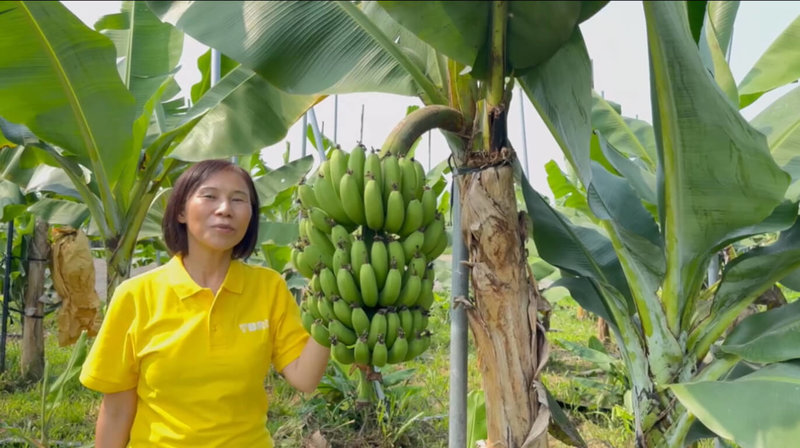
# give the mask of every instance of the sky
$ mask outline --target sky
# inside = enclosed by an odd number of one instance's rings
[[[651,121],[649,75],[644,17],[641,2],[613,1],[580,26],[593,64],[594,88],[608,99],[620,104],[624,115]],[[737,83],[741,81],[758,58],[778,35],[800,14],[800,1],[742,1],[735,22],[730,61],[731,71]],[[338,95],[337,141],[347,151],[358,142],[361,130],[360,123],[362,104],[364,108],[363,142],[368,147],[380,147],[391,129],[404,117],[409,106],[422,104],[417,98],[386,94],[361,93]],[[554,159],[564,170],[566,166],[562,153],[530,102],[524,101],[524,111],[520,106],[518,89],[509,109],[508,134],[524,165],[523,147],[527,147],[527,166],[532,185],[542,194],[551,196],[543,165]],[[64,5],[90,27],[102,16],[119,11],[121,1],[63,1]],[[208,49],[186,35],[181,69],[175,78],[186,91],[201,78],[196,66],[196,59]],[[287,140],[290,144],[291,159],[299,158],[304,134],[299,122],[289,130],[286,139],[262,150],[262,157],[271,168],[280,167]],[[427,167],[438,164],[448,156],[449,150],[440,132],[432,131],[429,144],[427,136],[423,138],[417,150],[417,158]],[[330,97],[314,107],[319,125],[330,138],[334,135],[334,98]],[[783,89],[765,95],[741,113],[749,120],[787,90]],[[309,143],[306,150],[311,154],[314,150]]]

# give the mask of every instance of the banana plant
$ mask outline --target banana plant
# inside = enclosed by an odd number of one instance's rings
[[[30,160],[58,169],[70,182],[63,183],[72,193],[34,206],[32,210],[49,216],[52,223],[80,225],[90,218],[89,227],[103,241],[108,269],[108,298],[119,282],[128,277],[133,250],[153,201],[190,160],[251,154],[283,138],[291,126],[321,95],[292,95],[279,90],[252,71],[238,65],[212,88],[200,89],[201,96],[188,109],[183,99],[172,100],[178,92],[173,77],[182,49],[183,33],[160,20],[141,2],[123,2],[120,13],[103,17],[91,30],[58,2],[3,2],[0,24],[5,31],[0,38],[0,50],[4,55],[0,70],[0,129],[5,140],[20,145],[13,149],[15,164],[1,167],[5,175],[29,168],[19,161]],[[258,125],[219,120],[232,108],[246,108],[263,122]]]
[[[796,177],[790,156],[800,150],[793,138],[800,124],[797,89],[788,92],[748,123],[738,114],[739,105],[748,103],[748,75],[738,88],[732,81],[724,54],[730,42],[736,3],[709,3],[697,42],[692,41],[686,10],[679,4],[645,4],[651,64],[654,125],[622,116],[618,107],[595,94],[592,112],[592,175],[590,183],[574,184],[554,167],[549,171],[567,207],[584,218],[581,224],[567,221],[564,214],[554,211],[530,188],[524,193],[529,209],[542,218],[533,224],[540,256],[569,274],[556,283],[569,289],[576,301],[610,321],[632,382],[638,446],[682,446],[703,437],[720,437],[748,447],[785,446],[797,438],[798,421],[784,404],[797,378],[795,343],[798,316],[795,304],[749,316],[731,330],[741,312],[799,266],[797,197],[790,185]],[[797,29],[796,20],[761,57],[751,72],[768,77],[792,64],[766,68],[762,62],[779,56],[786,60],[792,51],[781,45]],[[709,260],[725,247],[728,260],[717,282],[703,282]],[[797,70],[783,79],[798,79]]]
[[[462,193],[462,227],[469,249],[475,301],[465,301],[483,370],[489,443],[511,447],[544,446],[551,414],[546,392],[537,377],[546,360],[546,343],[536,315],[539,297],[524,258],[526,234],[520,223],[514,190],[514,150],[507,138],[505,116],[514,82],[520,83],[568,148],[567,155],[581,166],[589,167],[591,87],[590,63],[578,25],[602,8],[606,2],[391,2],[194,2],[148,2],[149,7],[162,19],[241,64],[284,91],[299,94],[327,94],[357,92],[378,92],[418,96],[425,105],[402,120],[381,145],[383,153],[406,154],[420,136],[433,127],[445,130]],[[246,112],[231,113],[230,120],[241,121]]]

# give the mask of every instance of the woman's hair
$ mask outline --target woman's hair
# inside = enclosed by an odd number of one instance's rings
[[[162,229],[165,242],[167,247],[171,253],[175,254],[179,253],[184,255],[188,254],[188,240],[186,224],[179,222],[178,217],[183,211],[188,198],[199,188],[202,183],[210,177],[222,171],[228,170],[239,174],[248,186],[252,214],[246,232],[241,241],[234,246],[232,253],[232,259],[246,258],[250,256],[257,242],[259,219],[259,199],[251,176],[242,168],[226,160],[215,159],[198,162],[181,174],[175,184],[169,198],[162,222]]]

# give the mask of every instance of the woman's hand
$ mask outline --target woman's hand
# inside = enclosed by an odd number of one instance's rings
[[[298,358],[294,361],[287,365],[281,373],[290,384],[301,392],[310,393],[314,391],[319,383],[324,373],[330,354],[330,349],[322,346],[316,342],[313,338],[309,338],[303,350]]]
[[[130,431],[136,411],[137,401],[136,388],[125,391],[104,395],[100,408],[96,426],[95,441],[95,448],[122,448],[126,447],[130,437]]]

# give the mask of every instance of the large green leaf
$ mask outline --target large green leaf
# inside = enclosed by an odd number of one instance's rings
[[[292,95],[278,89],[252,71],[240,66],[227,75],[211,89],[188,111],[186,116],[175,118],[185,122],[188,118],[205,114],[184,139],[171,153],[170,156],[184,161],[197,161],[210,158],[219,158],[252,153],[283,139],[291,126],[319,99],[315,95]]]
[[[703,31],[699,44],[701,57],[705,66],[712,74],[717,84],[734,107],[738,107],[739,99],[736,84],[727,61],[725,50],[719,39],[720,37],[717,31],[718,24],[715,20],[727,19],[734,20],[728,16],[732,8],[719,6],[728,2],[710,2],[704,14],[705,20]],[[723,28],[727,23],[719,23]],[[721,30],[722,34],[731,30]],[[735,9],[732,10],[735,18]],[[727,36],[722,36],[723,40]],[[739,2],[730,2],[737,4]]]
[[[261,176],[254,178],[254,183],[259,196],[261,206],[269,206],[275,199],[278,194],[298,184],[309,173],[314,161],[314,156],[309,155],[302,158],[295,160]]]
[[[123,170],[135,163],[137,153],[131,147],[131,129],[135,113],[133,98],[122,83],[116,70],[114,46],[107,38],[90,29],[58,2],[30,2],[14,1],[3,3],[9,10],[0,16],[0,55],[0,115],[12,122],[24,124],[42,139],[59,146],[78,156],[81,163],[91,169],[98,182],[106,192],[105,203],[111,201],[108,191]]]
[[[732,381],[708,381],[679,384],[669,386],[683,405],[710,429],[720,436],[733,440],[744,448],[769,448],[794,446],[800,438],[800,415],[796,411],[796,404],[800,399],[800,390],[797,386],[800,381],[800,366],[796,363],[781,363],[767,366],[755,372]]]
[[[713,25],[717,41],[724,55],[728,55],[733,36],[734,25],[740,2],[731,0],[725,1],[713,1],[707,3],[707,11],[708,17]]]
[[[643,121],[623,117],[619,111],[615,109],[613,105],[593,91],[593,103],[591,113],[591,126],[602,134],[614,148],[631,158],[641,160],[644,165],[648,167],[651,172],[655,172],[657,157],[657,150],[651,126]]]
[[[6,216],[5,208],[8,206],[20,205],[25,203],[25,199],[17,185],[7,180],[0,179],[0,221],[9,221],[9,216]]]
[[[580,30],[575,30],[570,39],[548,60],[520,78],[520,83],[567,158],[585,186],[591,182],[590,153],[590,140],[591,134],[590,111],[592,107],[592,80],[591,63]],[[548,2],[532,2],[538,4]]]
[[[144,105],[176,68],[179,63],[183,48],[183,33],[171,25],[160,21],[143,2],[123,1],[120,13],[104,16],[95,23],[95,29],[106,35],[114,42],[117,52],[117,57],[121,59],[119,63],[119,71],[125,84],[136,100],[136,115],[140,114]]]
[[[749,125],[715,85],[705,70],[689,33],[684,2],[645,2],[645,12],[652,74],[651,81],[654,120],[659,153],[659,207],[667,249],[667,270],[662,295],[671,329],[676,333],[690,308],[685,305],[691,302],[702,284],[710,254],[740,228],[755,224],[767,217],[780,202],[788,185],[789,176],[776,165],[768,151],[765,138]]]
[[[522,191],[526,206],[533,222],[533,238],[540,257],[552,265],[560,268],[574,275],[585,276],[601,284],[609,285],[619,291],[625,299],[629,311],[634,310],[629,288],[618,259],[608,238],[593,229],[573,225],[561,214],[550,206],[530,185],[525,177],[520,172]]]
[[[201,74],[201,80],[191,86],[191,99],[193,103],[197,103],[204,93],[211,88],[211,50],[209,49],[197,59],[197,67]],[[239,65],[239,63],[220,53],[220,78],[225,76]]]
[[[288,92],[297,94],[336,93],[375,91],[416,96],[418,89],[408,72],[336,2],[248,2],[236,1],[212,2],[147,1],[148,5],[162,20],[173,24],[200,42],[218,50],[261,75],[273,85]]]
[[[89,216],[89,211],[86,205],[76,202],[57,199],[43,198],[38,201],[29,207],[28,211],[40,217],[50,224],[55,224],[68,225],[77,228],[81,226]]]
[[[797,41],[800,37],[800,17],[798,17],[777,37],[766,51],[753,66],[739,85],[740,107],[744,108],[756,100],[766,92],[794,81],[800,78],[800,46]]]
[[[297,224],[280,222],[260,221],[258,240],[259,245],[271,242],[277,245],[287,246],[296,241],[299,237],[299,232]]]
[[[800,197],[800,86],[793,89],[774,102],[750,121],[752,125],[766,136],[770,150],[775,160],[782,169],[791,175],[792,183],[786,193],[786,198],[796,202]]]
[[[599,145],[604,156],[617,172],[621,174],[630,184],[636,192],[640,199],[650,204],[657,204],[656,189],[656,178],[655,173],[651,172],[644,167],[632,160],[612,145],[600,131],[596,131],[596,138]]]
[[[726,338],[720,349],[725,352],[736,355],[750,362],[765,364],[790,360],[800,358],[800,301],[796,301],[790,304],[771,310],[749,316],[740,322]]]
[[[400,23],[442,53],[463,64],[472,67],[473,73],[480,78],[488,71],[489,27],[492,8],[489,1],[428,1],[424,2],[380,1],[380,5]],[[581,19],[587,18],[605,5],[594,2],[583,10],[585,2],[550,1],[546,2],[508,2],[507,41],[507,67],[518,73],[534,67],[548,60],[565,43],[569,40]]]
[[[581,191],[561,170],[554,160],[550,160],[545,166],[545,170],[547,174],[547,179],[548,185],[554,196],[557,201],[563,201],[563,206],[577,210],[591,218],[592,213],[588,205],[585,192]]]
[[[702,356],[709,346],[721,335],[740,313],[762,293],[800,266],[800,221],[796,221],[789,230],[782,232],[778,241],[770,245],[756,248],[736,258],[726,266],[715,294],[708,319],[694,330],[689,338],[689,345],[698,356]],[[786,209],[784,214],[791,219],[797,218],[797,203],[780,206],[780,209]]]

